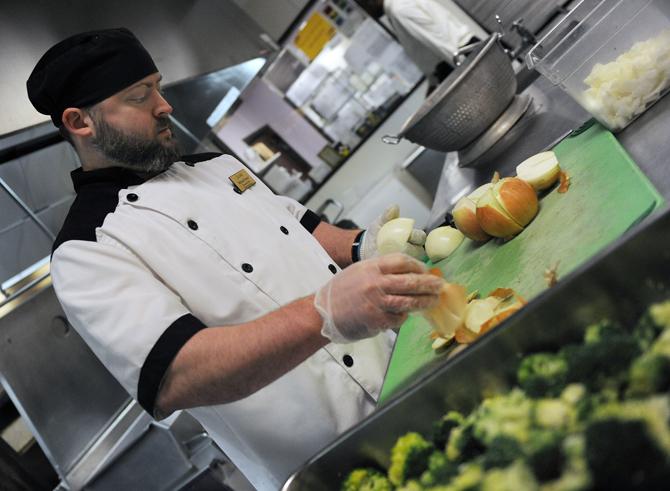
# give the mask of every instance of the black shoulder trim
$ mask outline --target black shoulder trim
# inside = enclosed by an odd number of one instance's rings
[[[70,240],[96,241],[95,229],[101,226],[107,214],[113,212],[118,204],[118,196],[119,188],[115,186],[99,185],[90,185],[81,190],[77,195],[69,211],[52,247],[52,254],[63,243]]]
[[[190,339],[195,334],[206,327],[201,321],[191,314],[186,314],[173,322],[163,333],[154,345],[143,364],[140,373],[138,384],[138,402],[150,415],[154,416],[155,403],[161,384],[169,366],[180,350]]]
[[[222,153],[212,152],[206,152],[208,153],[203,153],[181,156],[179,159],[189,166],[193,166],[198,162],[210,160],[223,155]]]
[[[308,210],[303,216],[300,221],[301,225],[310,233],[313,233],[316,228],[322,220],[317,214],[310,210]]]

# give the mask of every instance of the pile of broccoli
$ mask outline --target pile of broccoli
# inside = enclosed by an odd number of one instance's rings
[[[590,326],[586,329],[582,343],[566,345],[556,352],[535,353],[522,358],[517,371],[517,386],[507,393],[486,399],[468,415],[451,410],[435,423],[430,438],[413,432],[400,437],[391,452],[388,470],[368,468],[352,470],[342,485],[342,491],[502,491],[670,490],[670,305],[668,301],[651,306],[632,329],[626,329],[616,323],[605,321]]]

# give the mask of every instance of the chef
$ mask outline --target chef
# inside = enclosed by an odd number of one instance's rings
[[[470,27],[459,20],[437,0],[356,0],[374,19],[386,15],[398,40],[412,60],[425,75],[432,90],[452,69],[453,59],[458,49],[476,40]]]
[[[161,93],[161,77],[150,55],[130,31],[120,28],[78,34],[55,45],[38,61],[27,83],[29,98],[37,110],[49,116],[78,153],[82,166],[71,174],[77,195],[53,247],[51,271],[55,292],[71,324],[128,392],[157,420],[183,408],[189,410],[257,489],[278,489],[291,472],[327,443],[370,413],[375,407],[393,341],[392,328],[398,328],[410,311],[434,305],[442,281],[426,273],[425,265],[403,254],[375,257],[375,236],[381,222],[364,232],[339,229],[325,223],[296,201],[275,195],[232,156],[209,154],[180,157],[168,117],[173,110]]]

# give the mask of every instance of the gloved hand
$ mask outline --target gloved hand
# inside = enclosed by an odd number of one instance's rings
[[[377,248],[377,237],[382,226],[391,220],[399,217],[399,205],[391,205],[385,210],[383,214],[376,219],[365,231],[362,238],[359,254],[361,260],[369,259],[379,255]],[[406,252],[417,259],[422,259],[425,255],[425,251],[423,248],[426,238],[426,234],[423,230],[417,229],[413,229],[408,240],[409,244],[417,247],[408,247]]]
[[[323,319],[321,334],[335,343],[347,343],[373,336],[384,330],[401,326],[407,316],[408,312],[428,308],[436,303],[444,280],[428,273],[425,264],[404,254],[394,253],[353,264],[338,273],[316,293],[314,304]]]

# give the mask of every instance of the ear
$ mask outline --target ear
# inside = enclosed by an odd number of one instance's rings
[[[77,108],[66,108],[63,112],[61,119],[65,128],[69,131],[70,134],[82,137],[88,137],[93,135],[93,122],[89,114],[81,109]]]

